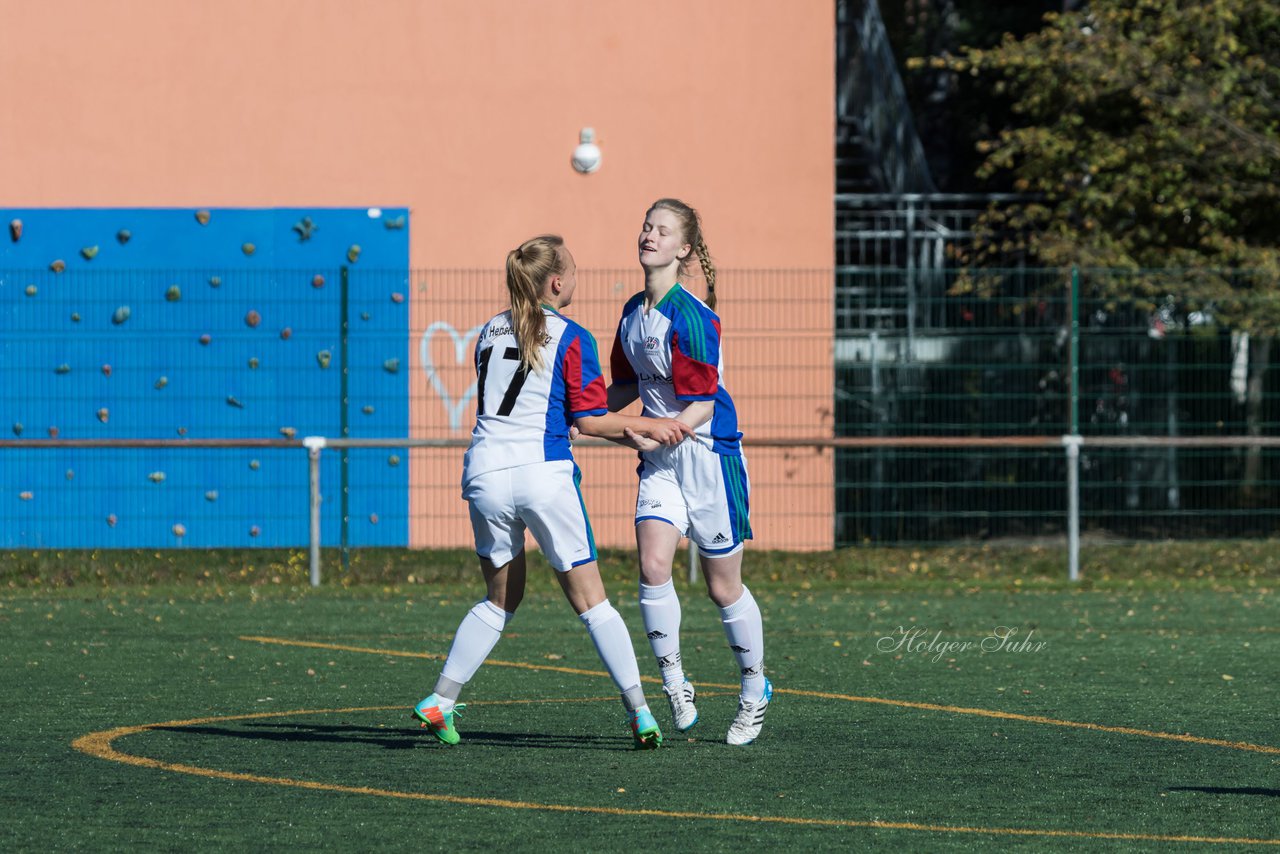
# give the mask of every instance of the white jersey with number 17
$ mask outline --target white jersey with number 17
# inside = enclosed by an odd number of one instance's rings
[[[542,369],[530,372],[522,364],[509,310],[494,317],[481,330],[475,348],[477,419],[463,465],[463,485],[479,474],[499,469],[552,460],[573,460],[568,433],[574,418],[607,414],[607,397],[594,338],[586,329],[544,305],[547,331],[541,348]]]

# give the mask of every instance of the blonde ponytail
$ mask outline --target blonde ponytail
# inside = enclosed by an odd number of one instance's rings
[[[565,242],[557,235],[544,235],[527,240],[508,254],[506,261],[506,282],[510,300],[513,330],[517,341],[522,366],[528,371],[540,371],[542,367],[542,345],[546,336],[546,316],[540,304],[543,286],[551,276],[563,273],[565,267],[561,250]]]

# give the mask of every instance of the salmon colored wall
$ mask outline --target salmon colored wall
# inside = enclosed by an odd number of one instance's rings
[[[834,10],[830,2],[780,3],[770,0],[452,0],[189,0],[0,0],[0,106],[0,202],[12,206],[409,206],[412,264],[419,269],[500,268],[506,251],[531,233],[564,233],[582,268],[635,269],[635,234],[648,202],[661,195],[679,195],[701,209],[711,250],[722,269],[830,268],[833,249]],[[742,419],[749,438],[755,424],[787,424],[795,435],[830,435],[830,422],[785,398],[830,399],[830,325],[803,338],[804,364],[818,353],[826,366],[786,374],[786,389],[775,388],[778,371],[745,371],[730,362],[736,396],[749,400]],[[818,544],[830,543],[830,461],[817,456],[770,471],[753,464],[753,483],[801,477],[814,496],[789,523],[765,509],[771,500],[753,495],[757,531],[808,528]],[[466,330],[456,305],[478,295],[427,283],[413,294],[414,363],[422,330],[438,320]],[[416,379],[413,436],[452,435],[426,381]],[[415,544],[468,537],[454,472],[448,485],[450,523],[415,527]],[[785,331],[788,320],[766,296],[736,310],[737,328]],[[583,126],[594,126],[604,159],[599,173],[580,176],[567,163]],[[829,300],[829,276],[778,280],[778,299]],[[440,478],[418,461],[413,513],[431,513],[422,478]],[[502,279],[480,277],[499,305]],[[607,354],[612,329],[594,327]],[[623,526],[600,541],[630,538]],[[726,280],[723,299],[731,304],[733,281]]]

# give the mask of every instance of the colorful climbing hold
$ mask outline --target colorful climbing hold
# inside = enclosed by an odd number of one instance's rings
[[[103,407],[98,409],[96,414],[98,419],[101,423],[107,423],[109,419],[109,408]]]
[[[66,262],[60,259],[57,259],[50,264],[50,269],[55,273],[62,273],[66,268]]]
[[[256,246],[250,242],[245,242],[241,248],[243,253],[247,256],[252,256],[256,250]]]
[[[383,362],[383,369],[389,373],[398,373],[400,365],[399,358],[391,358]]]
[[[23,223],[21,219],[16,219],[16,218],[10,221],[9,226],[10,235],[13,242],[18,242],[21,238],[23,230]]]
[[[130,306],[124,305],[117,308],[113,314],[112,318],[112,322],[117,325],[123,324],[124,322],[128,320],[131,314]]]
[[[246,325],[252,328],[256,328],[261,322],[261,315],[255,310],[251,310],[246,313],[245,320]]]
[[[109,364],[103,364],[101,367],[102,374],[106,377],[110,377],[112,374],[112,366]]]
[[[203,226],[208,224],[211,218],[210,210],[200,209],[195,212],[194,216],[198,223]]]
[[[325,278],[322,275],[318,274],[313,277],[311,284],[313,288],[320,288],[324,286],[325,282]]]
[[[187,531],[184,525],[180,523],[175,523],[172,527],[172,531],[175,536],[180,538],[186,535]]]
[[[317,353],[316,358],[319,365],[322,369],[326,369],[330,366],[332,355],[329,350],[322,350]]]
[[[154,386],[158,390],[162,389],[167,386],[168,382],[168,377],[162,375],[155,381]]]
[[[199,339],[198,339],[200,344],[206,346],[210,344],[212,339],[208,333],[206,333],[201,335]]]
[[[165,297],[168,302],[175,302],[181,300],[181,289],[177,284],[173,284],[166,290]]]
[[[106,518],[107,525],[111,527],[115,527],[118,520],[116,514],[109,514]]]
[[[122,245],[127,244],[131,238],[131,232],[127,229],[122,229],[117,232],[116,239]]]
[[[404,295],[398,292],[393,292],[391,295],[391,302],[399,304],[404,301]]]
[[[166,474],[162,471],[153,471],[148,475],[148,479],[155,483],[162,483],[166,478]]]
[[[357,261],[361,253],[361,248],[358,244],[354,244],[347,250],[347,258],[349,262],[354,263]]]
[[[81,247],[80,254],[87,260],[92,260],[99,254],[99,246],[96,245]]]
[[[288,340],[292,335],[292,331],[290,327],[286,327],[281,330],[280,335],[281,340]]]

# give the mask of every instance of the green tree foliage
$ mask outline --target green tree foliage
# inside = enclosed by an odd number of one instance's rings
[[[1216,299],[1219,310],[1244,327],[1280,329],[1275,312],[1233,311],[1225,302],[1260,288],[1275,293],[1280,266],[1280,193],[1273,175],[1280,173],[1280,5],[1273,0],[1097,0],[1079,12],[1046,15],[1044,29],[1022,38],[1007,36],[993,49],[972,48],[914,63],[987,80],[994,95],[1012,99],[1012,124],[978,146],[984,157],[978,176],[1011,175],[1015,189],[1033,200],[989,212],[967,263],[1008,263],[1012,260],[1057,267],[1176,268],[1195,271],[1196,291]],[[1168,288],[1168,282],[1152,282],[1152,295]],[[1247,275],[1216,272],[1248,269]]]

